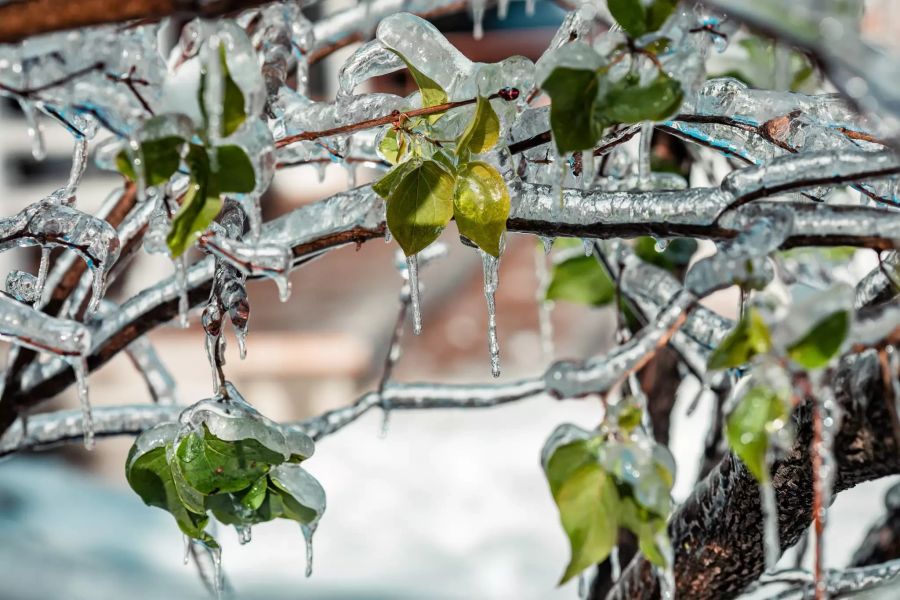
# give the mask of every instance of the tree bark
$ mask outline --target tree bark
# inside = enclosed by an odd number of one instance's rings
[[[755,480],[743,464],[732,454],[728,454],[670,519],[669,530],[675,554],[676,597],[706,600],[733,598],[761,575],[764,569],[763,522],[759,490]],[[845,413],[833,447],[838,467],[833,488],[836,493],[864,482],[900,472],[900,457],[894,433],[894,419],[887,405],[894,398],[886,396],[876,351],[868,351],[842,359],[834,381],[835,397]],[[809,450],[812,437],[810,398],[795,411],[796,442],[790,454],[774,465],[773,480],[779,511],[779,529],[782,550],[795,544],[812,521],[813,481]],[[606,597],[610,600],[654,599],[659,594],[652,566],[640,553],[626,569],[617,585]]]
[[[194,16],[211,17],[264,4],[268,0],[126,0],[115,2],[104,0],[13,0],[0,6],[0,43],[16,43],[34,35],[95,25],[145,19],[153,21],[175,14],[184,14]]]

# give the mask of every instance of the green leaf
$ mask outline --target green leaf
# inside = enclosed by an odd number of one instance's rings
[[[750,359],[759,354],[765,354],[773,348],[769,329],[758,310],[751,306],[736,327],[711,353],[708,363],[708,369],[734,368],[746,364]]]
[[[574,256],[554,266],[551,281],[547,289],[546,300],[561,300],[593,306],[602,306],[612,301],[615,296],[615,286],[604,269],[593,256]]]
[[[220,193],[249,193],[253,191],[256,185],[255,175],[252,163],[243,148],[235,145],[224,145],[216,148],[218,165],[218,169],[215,174],[217,178],[217,188]]]
[[[216,543],[204,530],[209,518],[204,513],[193,512],[186,507],[179,496],[171,469],[166,459],[166,444],[170,444],[175,435],[177,427],[171,424],[166,424],[149,429],[136,440],[130,451],[126,464],[126,478],[130,486],[147,505],[161,508],[172,514],[182,532],[192,538],[204,541],[209,544]],[[149,447],[145,446],[144,440],[150,440]]]
[[[174,218],[167,239],[167,243],[173,258],[180,256],[190,247],[200,234],[206,230],[221,210],[222,203],[218,195],[216,178],[211,174],[208,156],[204,147],[192,143],[186,160],[192,173],[192,180],[181,206]]]
[[[768,388],[758,386],[752,388],[745,394],[726,421],[726,437],[732,450],[744,463],[758,481],[765,482],[769,480],[766,456],[769,443],[769,433],[781,428],[788,418],[788,411],[785,403],[775,392]]]
[[[638,539],[639,547],[642,553],[653,564],[660,567],[667,566],[666,554],[660,546],[660,537],[667,541],[666,519],[656,515],[642,506],[630,495],[622,495],[619,506],[619,517],[621,526],[631,531]]]
[[[616,543],[618,534],[617,519],[618,494],[613,479],[604,472],[591,448],[593,440],[584,440],[558,447],[547,464],[547,476],[551,491],[559,509],[561,522],[570,542],[571,558],[559,583],[564,583],[585,569],[607,557]]]
[[[483,162],[472,162],[465,165],[458,171],[453,201],[454,215],[460,233],[470,239],[484,251],[492,256],[499,257],[501,243],[510,209],[510,200],[507,187],[502,177],[493,166]]]
[[[689,238],[677,238],[669,241],[664,251],[660,252],[656,249],[656,242],[653,237],[643,236],[636,239],[634,250],[638,257],[647,262],[671,272],[675,272],[687,266],[698,247],[696,240]]]
[[[474,154],[480,154],[488,151],[495,146],[499,138],[500,121],[497,115],[487,98],[479,96],[476,102],[476,107],[472,119],[457,141],[456,152],[459,156],[464,150]]]
[[[681,106],[683,95],[679,82],[662,72],[649,84],[641,87],[639,78],[631,73],[612,83],[605,77],[600,77],[596,97],[591,109],[591,119],[595,129],[601,130],[614,124],[629,124],[644,121],[662,121],[676,112]]]
[[[626,432],[630,432],[641,424],[643,417],[643,412],[641,408],[635,404],[627,403],[622,406],[618,411],[617,416],[617,423],[620,429],[624,430]]]
[[[372,186],[374,191],[380,196],[386,200],[389,198],[391,193],[407,174],[422,164],[422,159],[418,158],[411,158],[411,159],[398,164],[387,173],[378,181]]]
[[[674,10],[679,0],[653,0],[647,9],[646,18],[647,31],[656,31],[662,26]]]
[[[143,163],[143,169],[146,185],[152,186],[166,183],[177,170],[181,162],[180,151],[186,141],[178,136],[169,136],[158,139],[144,141],[139,148],[139,158]],[[116,164],[119,171],[132,181],[137,181],[138,177],[128,152],[122,149],[116,157]]]
[[[387,224],[392,234],[407,256],[416,254],[434,241],[449,222],[453,214],[453,201],[454,179],[438,162],[426,160],[411,170],[395,185],[387,203]]]
[[[626,32],[632,37],[638,37],[647,31],[646,24],[646,10],[641,0],[608,0],[608,7],[612,15],[616,21],[622,28]]]
[[[305,525],[314,526],[324,513],[326,503],[324,490],[319,482],[315,478],[299,465],[283,464],[273,469],[269,476],[270,484],[270,493],[278,491],[282,506],[282,517],[291,519]]]
[[[412,64],[407,58],[398,52],[391,50],[403,60],[420,90],[423,108],[426,108],[447,103],[449,98],[446,93],[438,84],[416,68]],[[428,121],[433,123],[440,118],[441,114],[428,115]]]
[[[176,450],[176,456],[185,478],[191,487],[204,494],[224,493],[241,491],[255,483],[258,479],[269,472],[271,466],[281,464],[284,460],[283,456],[267,448],[254,439],[248,439],[232,442],[221,440],[213,435],[204,426],[203,435],[192,433],[183,440]]]
[[[819,321],[806,335],[786,349],[791,359],[807,369],[815,369],[825,366],[839,351],[849,331],[849,315],[847,311],[840,310]]]
[[[637,38],[646,33],[658,30],[673,11],[678,0],[654,0],[649,3],[638,0],[608,0],[608,7],[612,15],[618,23],[632,38]]]
[[[220,67],[223,80],[223,99],[220,136],[226,137],[235,132],[247,118],[244,96],[240,88],[232,78],[227,65],[225,45],[219,45],[219,51]],[[198,96],[200,108],[204,123],[208,129],[209,125],[204,98],[206,87],[207,72],[204,68],[201,74]]]
[[[385,134],[379,143],[378,150],[382,157],[393,165],[395,165],[402,161],[406,153],[408,145],[406,134],[396,129],[390,128]]]
[[[257,510],[262,504],[265,499],[268,487],[268,476],[262,476],[244,492],[240,501],[242,505],[252,510]]]
[[[541,86],[551,96],[550,121],[553,138],[560,153],[591,149],[602,134],[603,127],[592,120],[592,109],[598,90],[598,79],[596,73],[592,70],[575,69],[564,67],[560,67],[555,69]]]

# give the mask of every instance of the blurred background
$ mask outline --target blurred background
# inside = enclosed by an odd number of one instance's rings
[[[280,521],[254,527],[252,543],[241,547],[234,532],[220,528],[224,569],[237,598],[485,598],[573,598],[577,584],[555,587],[568,557],[568,546],[539,464],[540,446],[557,424],[567,421],[592,428],[602,415],[596,399],[562,402],[540,397],[485,411],[395,412],[383,437],[381,414],[375,411],[320,443],[307,466],[327,490],[328,508],[316,535],[313,577],[304,578],[304,543],[297,525]],[[0,465],[0,600],[203,598],[207,595],[192,566],[182,565],[182,537],[170,515],[144,505],[125,483],[124,464],[131,438],[103,439],[91,453],[76,444],[41,454],[12,456]],[[241,361],[230,337],[226,374],[248,401],[273,420],[296,420],[350,403],[377,384],[397,310],[401,278],[394,265],[396,245],[377,241],[337,250],[293,273],[291,300],[281,304],[271,281],[250,283],[251,325],[247,358]],[[459,243],[452,225],[444,235],[450,255],[421,271],[424,328],[421,336],[406,335],[394,378],[401,381],[489,382],[487,319],[478,254]],[[615,321],[612,311],[558,303],[552,312],[554,352],[543,350],[538,325],[536,260],[545,260],[536,237],[511,234],[501,263],[497,307],[503,371],[500,382],[542,372],[552,359],[587,357],[612,346]],[[49,155],[39,163],[32,158],[26,124],[14,102],[0,104],[0,196],[3,216],[12,214],[64,184],[72,157],[70,135],[48,121],[43,123]],[[469,59],[492,63],[517,53],[536,61],[566,13],[556,3],[539,1],[531,18],[516,1],[502,22],[488,9],[483,40],[473,40],[471,19],[463,12],[434,22]],[[189,404],[211,395],[212,385],[197,314],[188,329],[161,327],[150,338],[178,383],[179,402]],[[871,523],[882,513],[882,495],[892,481],[877,481],[840,495],[829,521],[827,559],[832,566],[844,566]],[[347,172],[332,165],[324,170],[304,166],[279,172],[264,205],[266,220],[347,188]],[[699,389],[694,381],[686,381],[673,414],[672,449],[678,460],[677,501],[686,497],[695,481],[712,402],[706,397],[690,419],[684,413]],[[89,378],[93,405],[150,402],[143,380],[123,353]],[[121,301],[173,272],[170,261],[142,253],[109,293]],[[900,2],[869,2],[864,27],[873,41],[896,50]],[[351,45],[316,66],[310,77],[316,99],[333,99],[339,66],[356,48]],[[90,167],[79,192],[79,207],[92,212],[121,180]],[[37,272],[38,250],[22,249],[0,255],[1,272],[17,268]],[[372,89],[409,93],[414,85],[404,72],[377,79]],[[732,317],[738,304],[736,293],[727,290],[708,300],[711,307]],[[345,8],[349,2],[330,0],[310,9],[310,18]],[[71,389],[40,408],[44,410],[76,407]],[[372,180],[378,174],[360,167],[356,184]]]

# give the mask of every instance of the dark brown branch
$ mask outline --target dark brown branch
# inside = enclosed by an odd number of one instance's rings
[[[754,478],[737,458],[729,453],[670,519],[669,529],[675,554],[676,597],[698,600],[733,598],[764,571],[763,521],[759,490]],[[900,459],[890,411],[886,407],[879,362],[874,350],[846,357],[839,367],[834,387],[837,401],[844,410],[844,417],[835,441],[837,468],[834,489],[836,493],[864,482],[900,472]],[[809,398],[795,413],[797,440],[789,455],[774,465],[773,482],[779,509],[779,529],[782,550],[794,545],[812,521],[813,481],[809,450],[812,434],[810,402]],[[628,566],[619,583],[607,597],[611,600],[652,599],[658,597],[657,583],[651,564],[640,555]]]
[[[111,2],[103,0],[19,0],[0,5],[0,43],[15,43],[34,35],[88,26],[137,20],[152,22],[168,16],[179,14],[191,16],[213,17],[265,4],[267,0],[129,0],[122,2]]]

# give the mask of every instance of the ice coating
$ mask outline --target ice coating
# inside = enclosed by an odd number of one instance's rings
[[[286,301],[290,294],[290,283],[287,277],[293,260],[293,256],[288,247],[278,244],[253,244],[221,236],[214,233],[209,233],[201,236],[200,246],[206,248],[216,257],[229,263],[244,275],[252,277],[265,277],[273,279],[278,287],[281,301]]]
[[[775,275],[768,261],[768,255],[779,248],[791,232],[793,225],[793,212],[775,210],[766,216],[762,216],[750,223],[748,227],[731,241],[719,244],[717,254],[702,260],[693,265],[686,275],[685,287],[698,296],[705,296],[716,290],[725,288],[737,282],[743,286],[755,289],[763,289]]]
[[[580,397],[588,394],[606,392],[630,372],[640,368],[660,346],[665,344],[672,335],[683,323],[686,310],[696,301],[692,295],[683,292],[672,299],[670,303],[658,316],[653,326],[643,329],[627,342],[619,346],[604,356],[586,361],[582,367],[570,362],[560,362],[552,365],[545,375],[545,382],[549,393],[560,398]]]
[[[361,82],[374,77],[387,74],[404,68],[405,64],[400,56],[386,47],[381,41],[376,39],[368,42],[359,47],[344,63],[341,67],[338,75],[339,85],[338,98],[346,98],[352,95],[355,89]]]
[[[303,506],[313,511],[314,515],[309,522],[301,524],[301,528],[306,544],[306,569],[305,573],[307,577],[312,576],[312,538],[326,507],[326,501],[325,492],[320,483],[299,465],[291,464],[282,464],[273,468],[270,473],[272,480],[285,490]]]
[[[0,294],[0,338],[37,351],[51,353],[67,357],[85,356],[91,346],[91,333],[87,326],[76,321],[56,318],[40,312],[3,294]]]
[[[45,200],[31,205],[14,216],[0,219],[0,252],[19,246],[37,245],[57,246],[72,250],[83,258],[93,273],[93,289],[89,312],[96,310],[104,292],[107,273],[118,258],[120,245],[116,230],[105,221],[71,207]]]
[[[481,256],[483,267],[484,289],[488,312],[488,343],[492,377],[500,377],[500,356],[499,344],[497,336],[495,294],[498,284],[499,259],[479,250]]]

